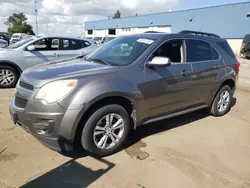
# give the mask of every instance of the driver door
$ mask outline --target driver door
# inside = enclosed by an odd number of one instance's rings
[[[164,67],[145,67],[143,72],[145,82],[144,85],[144,93],[145,101],[147,105],[148,109],[147,117],[160,116],[181,109],[185,108],[192,104],[191,96],[192,76],[192,68],[190,64],[186,63],[186,54],[185,41],[181,40],[172,40],[168,41],[158,48],[152,56],[149,61],[156,57],[168,57],[172,61],[171,65]]]
[[[28,51],[26,47],[25,51],[23,52],[24,62],[25,60],[24,69],[25,69],[32,66],[43,63],[51,61],[56,61],[58,58],[59,40],[59,38],[43,38],[37,41],[30,45],[34,45],[35,46],[35,50],[33,51]]]

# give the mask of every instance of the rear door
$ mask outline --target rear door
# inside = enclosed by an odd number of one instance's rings
[[[187,41],[186,39],[187,51],[187,63],[191,64],[193,70],[192,77],[192,91],[191,89],[192,95],[191,94],[194,104],[204,103],[207,103],[211,98],[211,94],[214,90],[216,86],[216,77],[223,65],[219,53],[213,48],[211,44],[205,41],[200,40],[196,39],[188,39]]]
[[[60,49],[58,53],[58,56],[60,60],[70,59],[83,54],[83,53],[87,53],[89,52],[88,50],[91,44],[88,42],[83,40],[73,39],[62,38],[61,41]]]
[[[27,68],[38,64],[47,62],[52,61],[56,61],[58,57],[57,58],[59,46],[59,38],[43,38],[39,40],[38,40],[31,44],[29,45],[33,45],[35,46],[35,50],[33,51],[28,51],[26,48],[23,52],[24,63],[23,65],[25,69]]]

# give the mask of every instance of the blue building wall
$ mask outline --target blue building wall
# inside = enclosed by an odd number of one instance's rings
[[[178,32],[182,30],[193,30],[216,33],[217,34],[224,38],[242,38],[248,33],[250,33],[250,17],[246,15],[250,12],[250,2],[244,2],[246,3],[241,3],[219,6],[196,9],[155,14],[145,15],[134,17],[128,17],[117,19],[111,19],[98,21],[88,22],[85,23],[85,30],[94,29],[123,28],[141,27],[162,26],[171,25],[171,32],[174,33]],[[192,22],[189,20],[192,19]]]

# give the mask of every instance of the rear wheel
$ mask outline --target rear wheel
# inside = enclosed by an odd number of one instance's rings
[[[18,72],[13,68],[9,66],[0,66],[0,88],[11,88],[15,86],[18,80]]]
[[[118,105],[108,105],[103,107],[102,107],[95,111],[90,117],[87,121],[83,129],[82,134],[81,141],[83,148],[90,152],[93,155],[102,157],[105,156],[110,155],[120,150],[122,145],[126,139],[131,127],[130,123],[130,119],[128,113],[122,106]]]
[[[228,85],[224,86],[223,86],[217,94],[214,100],[210,110],[210,113],[215,116],[222,116],[229,112],[230,108],[231,108],[231,104],[233,95],[232,90]]]

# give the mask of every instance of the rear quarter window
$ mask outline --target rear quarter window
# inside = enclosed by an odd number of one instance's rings
[[[235,58],[235,55],[231,48],[227,42],[217,42],[217,43],[223,51],[233,58]]]

